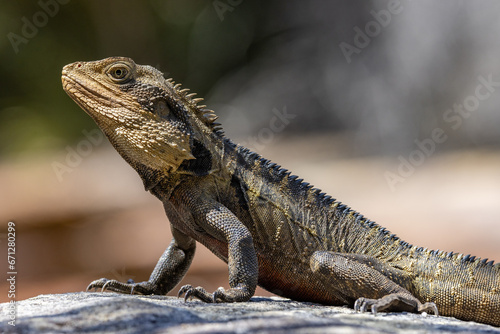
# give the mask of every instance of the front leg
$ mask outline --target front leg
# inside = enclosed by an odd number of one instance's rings
[[[226,290],[221,287],[211,294],[201,287],[194,288],[190,285],[186,285],[181,288],[179,292],[179,296],[185,293],[185,298],[194,297],[206,302],[240,302],[249,300],[253,295],[257,286],[258,276],[258,263],[252,237],[249,231],[238,219],[232,212],[220,203],[213,201],[207,201],[204,205],[193,208],[204,230],[213,237],[228,244],[228,257],[229,279],[230,290]]]
[[[121,293],[149,295],[150,294],[165,295],[183,278],[189,267],[194,256],[196,244],[194,240],[173,227],[171,227],[173,238],[169,246],[162,255],[154,269],[148,281],[136,283],[130,280],[126,283],[120,282],[116,280],[111,280],[103,278],[91,282],[87,288],[87,291],[93,289],[101,289],[101,291],[108,290]]]

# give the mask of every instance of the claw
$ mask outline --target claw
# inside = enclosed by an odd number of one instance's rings
[[[184,298],[184,302],[187,302],[192,295],[193,293],[193,289],[190,289],[186,291],[185,294]]]
[[[354,306],[355,311],[357,311],[361,313],[365,313],[367,310],[367,308],[370,304],[370,300],[363,297],[356,299]],[[375,314],[376,312],[376,311],[374,312]],[[373,311],[373,307],[372,310]]]
[[[111,280],[107,280],[103,285],[101,289],[101,292],[104,292],[110,284],[111,282]]]
[[[363,313],[367,312],[368,306],[369,306],[369,302],[366,300],[365,300],[362,305],[361,308],[361,313]]]
[[[181,287],[178,293],[178,296],[176,297],[180,298],[185,292],[184,300],[186,302],[191,295],[194,288],[190,285],[185,285]]]
[[[357,299],[354,304],[354,309],[362,313],[366,312],[370,307],[372,314],[376,315],[379,310],[390,310],[391,305],[395,306],[394,302],[401,302],[401,298],[393,295],[387,295],[382,298],[378,299],[370,299],[362,297]],[[431,312],[435,315],[438,315],[438,312],[436,304],[432,302],[429,302],[422,304],[417,300],[415,301],[414,310],[408,307],[403,309],[402,307],[394,309],[397,311],[423,312]],[[409,306],[412,305],[408,303],[405,305]]]
[[[206,303],[210,303],[214,302],[214,299],[213,294],[209,294],[206,290],[201,287],[197,287],[195,288],[190,285],[186,285],[180,288],[178,295],[179,297],[183,294],[185,294],[184,300],[186,301],[190,298],[196,298]]]
[[[361,298],[360,298],[356,300],[354,304],[354,310],[357,312],[361,311],[360,310],[360,308]]]
[[[439,315],[437,307],[435,303],[431,302],[427,302],[419,306],[418,311],[421,312],[431,312],[435,315],[437,316]]]
[[[109,281],[108,280],[104,278],[100,278],[102,279],[96,280],[92,282],[87,286],[86,291],[87,293],[90,290],[94,289],[94,292],[96,292],[98,288],[99,288],[101,284],[107,282],[105,281]]]
[[[148,281],[142,282],[137,283],[130,279],[125,283],[120,282],[116,280],[112,279],[101,278],[90,283],[87,287],[86,291],[91,291],[93,288],[95,292],[96,291],[100,290],[101,292],[110,291],[127,294],[140,294],[144,295],[155,294],[161,294],[164,292],[155,288],[158,288]]]
[[[354,307],[355,310],[361,312],[359,313],[363,313],[367,312],[369,305],[371,309],[371,311],[375,316],[378,312],[378,307],[375,302],[378,301],[374,299],[370,299],[362,297],[358,298],[355,302]]]
[[[225,289],[223,287],[219,287],[212,295],[212,301],[213,303],[217,303],[217,300],[224,296],[225,294]]]

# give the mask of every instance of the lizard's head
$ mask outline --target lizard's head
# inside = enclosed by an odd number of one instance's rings
[[[186,160],[193,159],[193,124],[202,123],[209,126],[216,118],[213,112],[197,105],[198,99],[192,99],[191,95],[186,95],[186,90],[178,90],[179,85],[174,86],[172,80],[165,80],[161,72],[152,67],[135,64],[132,59],[123,57],[113,57],[102,60],[90,62],[77,62],[64,66],[62,73],[63,88],[72,99],[90,115],[122,156],[133,166],[142,165],[154,170],[165,172],[173,172]],[[190,122],[188,118],[196,118],[195,122]]]

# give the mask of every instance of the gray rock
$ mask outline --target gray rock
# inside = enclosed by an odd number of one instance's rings
[[[491,326],[461,321],[451,318],[411,314],[381,313],[375,316],[371,314],[361,314],[344,307],[334,307],[274,297],[270,298],[254,297],[249,302],[230,304],[207,304],[193,300],[185,303],[182,299],[165,296],[147,296],[123,295],[112,293],[83,293],[76,293],[43,295],[17,302],[15,316],[15,326],[10,325],[9,303],[0,304],[0,332],[7,333],[242,333],[394,333],[404,332],[421,333],[427,332],[444,333],[500,333],[500,329]]]

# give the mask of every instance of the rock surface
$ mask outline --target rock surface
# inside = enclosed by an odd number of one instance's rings
[[[441,333],[500,333],[500,329],[485,325],[448,318],[413,314],[361,314],[345,307],[333,307],[295,301],[274,297],[270,298],[256,297],[245,303],[225,304],[207,304],[197,301],[190,301],[186,303],[181,299],[163,296],[143,296],[121,295],[113,293],[70,293],[54,295],[44,295],[17,302],[15,317],[15,327],[9,324],[9,303],[0,304],[0,332],[5,333],[159,333],[323,333],[396,333],[403,332],[422,333],[426,332]]]

